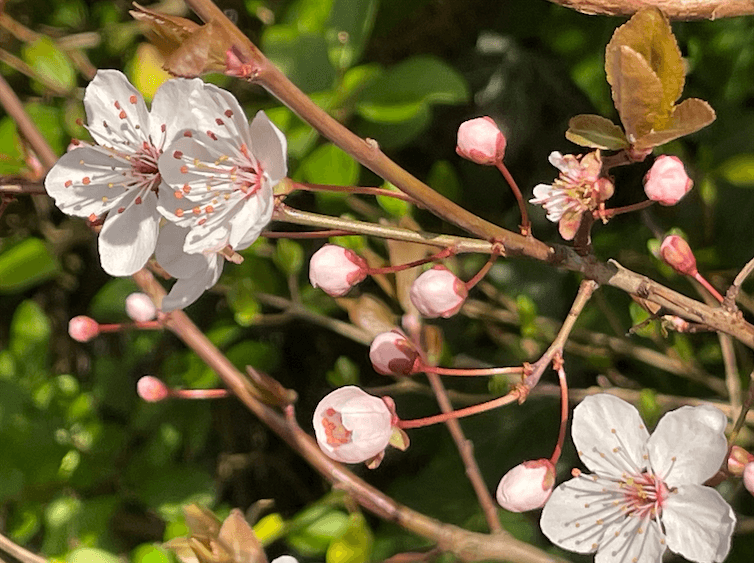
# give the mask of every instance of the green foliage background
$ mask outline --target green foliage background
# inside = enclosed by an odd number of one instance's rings
[[[172,385],[197,388],[218,386],[217,377],[168,333],[136,332],[102,336],[87,345],[70,340],[65,330],[70,317],[85,313],[102,322],[124,321],[123,300],[136,286],[128,279],[109,279],[99,267],[95,239],[80,220],[63,216],[47,202],[21,197],[7,208],[0,223],[0,528],[18,543],[70,562],[131,560],[135,563],[163,563],[172,558],[158,543],[186,532],[179,507],[192,501],[211,507],[220,515],[267,497],[276,500],[271,513],[256,527],[271,555],[288,552],[305,561],[379,561],[399,551],[424,548],[426,542],[370,517],[348,516],[343,500],[235,401],[145,404],[136,398],[135,383],[142,374],[156,374]],[[506,162],[527,197],[535,184],[555,178],[546,156],[552,151],[579,152],[563,135],[571,115],[595,112],[617,121],[603,69],[603,51],[620,19],[584,16],[539,0],[441,2],[433,0],[249,0],[221,2],[262,50],[323,107],[361,135],[374,138],[402,166],[483,217],[515,230],[519,217],[513,196],[495,171],[465,162],[454,154],[456,128],[463,119],[488,114],[497,120],[508,138]],[[687,234],[701,269],[721,289],[754,253],[754,19],[739,19],[673,25],[689,70],[684,96],[706,98],[719,114],[715,124],[662,150],[683,157],[696,187],[678,206],[618,218],[593,233],[596,252],[693,296],[696,288],[656,260],[657,238],[672,227]],[[245,252],[244,265],[227,268],[219,286],[187,311],[237,366],[254,365],[299,392],[298,416],[305,428],[316,402],[335,385],[357,382],[368,387],[391,383],[371,370],[364,347],[309,322],[291,321],[258,293],[298,299],[315,314],[347,317],[334,301],[308,286],[305,263],[318,244],[264,239]],[[0,29],[0,46],[7,54],[0,69],[59,155],[72,137],[86,138],[81,101],[88,68],[121,68],[148,95],[158,84],[159,71],[125,1],[8,0],[4,11],[39,37]],[[604,344],[595,334],[619,338],[646,315],[623,294],[604,288],[578,323],[585,332],[565,355],[571,385],[583,388],[605,379],[644,390],[641,408],[654,421],[660,412],[654,393],[715,398],[724,384],[718,340],[713,335],[664,335],[655,324],[627,340],[661,352],[699,376],[698,381],[672,374]],[[499,298],[504,314],[499,321],[444,320],[445,362],[474,358],[493,365],[513,365],[538,358],[569,306],[579,280],[530,261],[502,261],[491,271],[488,296]],[[354,469],[398,500],[438,518],[481,531],[486,527],[448,435],[442,427],[414,431],[408,453],[390,452],[379,470]],[[463,421],[491,490],[507,469],[526,459],[550,456],[557,432],[557,401],[535,396],[523,405]],[[288,136],[291,177],[317,183],[377,185],[381,182],[258,89],[214,75],[210,79],[236,93],[250,116],[263,108]],[[354,207],[343,196],[296,195],[289,202],[303,208],[376,220],[410,213],[428,230],[451,229],[428,214],[387,201]],[[754,500],[736,483],[721,487],[744,521],[728,561],[751,561]],[[0,174],[28,175],[27,156],[10,118],[0,113]],[[639,202],[648,162],[617,170],[614,206]],[[549,550],[537,527],[537,514],[500,514],[508,531]],[[430,398],[420,393],[395,396],[401,416],[408,418],[437,412]],[[503,393],[505,382],[452,382],[460,393]],[[533,209],[534,232],[540,239],[557,241],[557,230]],[[457,269],[469,278],[483,260],[472,257],[457,261]],[[343,243],[384,253],[382,244],[350,236]],[[569,446],[559,469],[563,477],[578,462]],[[752,368],[751,353],[739,351],[742,383]],[[386,298],[372,281],[357,290]]]

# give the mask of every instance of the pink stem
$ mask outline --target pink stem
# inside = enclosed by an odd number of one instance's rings
[[[170,397],[184,399],[209,399],[224,398],[229,396],[230,392],[225,389],[167,389]]]
[[[419,359],[414,369],[415,372],[431,372],[439,375],[456,376],[487,376],[496,375],[519,374],[523,373],[524,367],[481,368],[474,369],[448,368],[427,365]]]
[[[408,420],[399,420],[397,426],[402,429],[419,428],[445,422],[450,419],[456,419],[488,411],[501,406],[512,403],[518,400],[520,394],[518,390],[515,390],[502,397],[483,403],[437,415],[423,418]]]
[[[479,283],[489,271],[497,258],[499,254],[495,252],[493,252],[485,264],[474,277],[472,277],[469,281],[465,282],[465,286],[467,290],[472,289],[475,285]]]
[[[520,231],[522,235],[527,236],[531,235],[531,225],[528,216],[525,203],[521,192],[517,184],[502,160],[501,160],[496,163],[497,168],[503,175],[513,192],[517,200],[521,215],[522,223],[520,226]]]
[[[99,333],[109,333],[118,332],[125,329],[136,328],[146,330],[161,330],[165,328],[161,320],[153,320],[153,321],[126,323],[99,324]]]
[[[697,281],[701,284],[722,304],[724,299],[720,293],[697,271],[693,276]]]
[[[593,214],[595,218],[604,219],[608,219],[620,214],[641,210],[649,207],[655,202],[651,200],[645,200],[645,201],[621,207],[602,210],[595,210]]]
[[[407,263],[379,268],[368,268],[366,272],[370,275],[384,274],[397,272],[412,268],[420,265],[446,258],[454,254],[455,250],[451,247],[447,247],[437,253],[425,258]]]
[[[558,440],[550,460],[553,466],[556,465],[562,452],[566,431],[569,414],[568,392],[568,388],[565,371],[564,372],[562,357],[559,355],[556,361],[559,365],[557,370],[561,392],[561,421]]]

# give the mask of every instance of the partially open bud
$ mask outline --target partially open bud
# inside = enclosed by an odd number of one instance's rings
[[[503,508],[512,512],[523,512],[543,507],[552,492],[556,475],[554,465],[547,459],[536,460],[523,462],[506,473],[501,480],[496,491],[496,497],[498,502]]]
[[[344,386],[332,392],[322,399],[316,409],[313,418],[313,424],[318,444],[325,454],[335,460],[347,463],[360,463],[381,455],[389,443],[392,433],[392,414],[383,400],[368,394],[356,386]]]
[[[677,156],[662,155],[657,158],[644,178],[644,189],[648,198],[665,206],[674,205],[692,188],[693,182],[688,176],[682,162]]]
[[[422,315],[427,318],[435,318],[440,317],[447,318],[452,316],[458,312],[464,303],[468,293],[464,282],[443,266],[438,265],[421,274],[413,283],[410,292],[410,299]]]
[[[694,276],[698,272],[695,257],[688,244],[684,239],[676,235],[671,235],[664,239],[660,249],[660,253],[664,261],[669,265],[677,272],[686,275]]]
[[[744,469],[750,463],[754,462],[754,456],[741,447],[740,446],[734,445],[731,449],[727,462],[727,468],[731,475],[739,477],[743,475]]]
[[[337,297],[345,295],[352,287],[365,279],[368,267],[366,261],[353,251],[333,244],[326,244],[312,256],[310,261],[309,278],[313,287],[319,287],[330,296]]]
[[[84,315],[73,317],[69,322],[68,330],[70,337],[79,342],[87,342],[99,335],[99,323],[90,317]]]
[[[456,151],[459,155],[480,165],[494,165],[503,159],[506,146],[506,139],[492,118],[486,116],[466,121],[460,125],[458,130]]]
[[[743,471],[743,482],[745,487],[750,494],[754,495],[754,462],[749,462],[745,467]]]
[[[408,375],[412,373],[412,369],[419,354],[417,350],[403,333],[397,330],[378,334],[371,343],[369,356],[375,371],[383,375]]]
[[[157,310],[150,297],[143,293],[136,292],[128,295],[125,301],[125,307],[127,315],[134,321],[139,322],[146,322],[152,320],[156,317]]]
[[[164,382],[157,378],[152,376],[142,376],[137,383],[137,393],[141,399],[147,402],[158,402],[167,398],[170,392]]]

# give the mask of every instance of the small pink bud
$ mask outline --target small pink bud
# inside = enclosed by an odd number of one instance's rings
[[[456,153],[462,157],[482,165],[494,165],[498,162],[502,161],[506,146],[506,139],[492,118],[486,116],[462,122],[458,130]]]
[[[731,449],[727,462],[727,468],[730,473],[735,476],[742,476],[745,467],[754,461],[754,456],[741,447],[736,445],[734,445]]]
[[[404,334],[397,330],[378,334],[373,340],[370,347],[369,357],[375,370],[382,375],[409,375],[419,354],[415,348]]]
[[[137,392],[140,398],[147,402],[158,402],[167,398],[169,394],[169,391],[166,385],[158,378],[151,376],[142,376],[137,383]]]
[[[754,495],[754,462],[749,462],[745,467],[743,471],[743,482],[745,487],[750,494]]]
[[[465,284],[444,266],[438,265],[421,274],[413,283],[410,292],[410,299],[422,315],[427,318],[435,318],[440,317],[447,318],[452,316],[460,310],[468,294]]]
[[[644,178],[644,189],[647,196],[651,201],[656,201],[665,206],[674,205],[692,188],[693,182],[688,176],[682,162],[677,156],[662,155],[657,158]]]
[[[503,508],[512,512],[523,512],[543,507],[552,492],[556,475],[554,465],[547,459],[536,460],[523,462],[506,473],[501,480],[496,491],[496,497],[498,502]]]
[[[672,235],[665,238],[661,244],[660,253],[663,260],[677,272],[686,275],[694,276],[698,273],[695,257],[688,244],[684,239],[676,235]]]
[[[335,390],[322,399],[314,412],[313,421],[317,442],[324,453],[333,459],[347,463],[358,463],[367,461],[382,453],[389,443],[392,433],[392,414],[383,400],[368,394],[356,386],[346,386]]]
[[[310,263],[309,278],[313,287],[319,287],[330,296],[337,297],[345,295],[352,287],[365,279],[368,267],[366,261],[353,251],[333,244],[325,244],[312,256]]]
[[[95,320],[87,316],[74,316],[69,322],[68,330],[70,337],[79,342],[88,342],[97,336],[100,332],[99,325]]]
[[[133,320],[137,322],[146,322],[152,320],[156,317],[157,310],[153,302],[146,294],[137,292],[129,295],[128,296],[125,301],[125,307],[127,315]]]

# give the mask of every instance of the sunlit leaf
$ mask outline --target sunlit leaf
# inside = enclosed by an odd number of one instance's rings
[[[41,37],[35,41],[24,46],[22,53],[25,62],[30,65],[41,82],[54,93],[60,95],[70,92],[76,85],[76,74],[72,63],[66,54],[48,37]]]
[[[171,75],[162,68],[165,63],[165,59],[154,45],[147,43],[143,43],[138,46],[134,56],[127,66],[126,73],[132,83],[143,95],[147,101],[151,101],[159,87],[165,82],[171,78]]]
[[[326,37],[330,47],[330,59],[337,68],[344,69],[352,66],[358,60],[371,33],[378,4],[377,0],[334,0],[327,26]]]
[[[373,539],[371,531],[368,526],[364,517],[361,513],[352,513],[349,518],[349,524],[343,534],[330,544],[327,550],[325,559],[326,563],[367,563],[370,559],[371,547]]]
[[[715,112],[707,102],[696,98],[688,98],[673,108],[670,119],[663,129],[658,131],[653,131],[637,139],[634,145],[637,149],[654,147],[697,131],[713,122],[716,117]]]
[[[60,268],[56,258],[48,251],[44,242],[36,238],[29,238],[0,254],[0,293],[7,293],[18,292],[42,283],[58,274]]]
[[[608,119],[597,115],[589,115],[583,114],[573,117],[569,122],[569,127],[565,135],[568,140],[578,145],[592,148],[596,148],[608,150],[617,150],[628,147],[629,144],[622,129],[618,126]]]
[[[718,168],[718,172],[724,179],[733,184],[740,187],[754,187],[754,154],[748,153],[733,156],[722,163]]]

